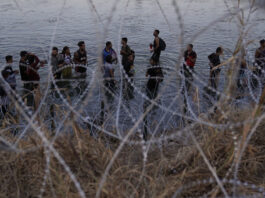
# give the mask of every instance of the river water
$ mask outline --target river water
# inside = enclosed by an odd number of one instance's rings
[[[46,60],[51,46],[57,46],[60,50],[66,45],[70,47],[72,53],[77,50],[78,41],[85,40],[89,59],[90,72],[88,79],[92,76],[92,72],[97,66],[98,55],[107,39],[112,41],[114,49],[118,50],[120,46],[120,38],[126,36],[129,40],[129,44],[136,53],[135,67],[136,71],[136,77],[135,84],[137,88],[135,100],[131,101],[131,110],[134,117],[138,118],[142,111],[143,93],[145,80],[145,72],[150,56],[149,45],[153,40],[152,34],[154,29],[160,29],[160,36],[167,42],[167,50],[161,54],[161,64],[164,68],[166,78],[172,78],[169,82],[174,82],[163,95],[162,104],[166,107],[179,89],[178,80],[178,67],[176,63],[179,59],[181,48],[189,43],[193,43],[198,56],[196,67],[197,79],[207,84],[209,69],[207,56],[219,46],[223,46],[225,50],[224,60],[231,55],[241,31],[241,26],[237,18],[231,15],[237,5],[237,1],[226,0],[178,0],[174,5],[172,0],[157,1],[153,0],[106,0],[68,0],[64,1],[60,0],[0,0],[0,66],[4,66],[4,57],[9,54],[14,56],[14,68],[18,68],[19,52],[23,50],[31,51],[38,55],[41,59]],[[258,46],[260,40],[265,37],[265,14],[264,9],[257,5],[258,9],[252,14],[249,23],[244,27],[251,29],[246,37],[246,41],[253,40],[253,44],[248,46],[248,58],[253,61],[254,51]],[[95,92],[95,99],[91,101],[91,105],[88,111],[94,116],[98,111],[99,103],[93,105],[100,100]],[[40,68],[41,80],[44,84],[47,80],[48,66]],[[248,13],[248,1],[241,1],[240,7],[245,9],[245,18]],[[118,79],[119,75],[119,66],[117,64],[116,73]],[[221,81],[220,92],[225,81]],[[224,68],[222,74],[226,73]],[[176,105],[180,103],[176,101]],[[206,27],[208,28],[202,31]]]

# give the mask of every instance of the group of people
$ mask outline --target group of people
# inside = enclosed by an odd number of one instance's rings
[[[218,47],[215,52],[208,56],[210,68],[209,80],[208,87],[208,92],[210,88],[211,95],[216,96],[216,91],[218,88],[218,84],[221,71],[221,67],[222,65],[220,57],[223,55],[224,51],[222,47]],[[194,67],[196,63],[197,55],[193,49],[193,45],[189,44],[184,54],[183,74],[185,81],[185,87],[188,92],[192,84],[193,79]],[[252,85],[255,89],[255,80],[259,79],[263,80],[262,75],[265,71],[265,41],[264,39],[260,41],[260,48],[256,49],[255,56],[255,60],[253,69],[252,73],[254,77],[252,81]],[[242,91],[243,89],[247,87],[246,71],[247,67],[247,63],[245,57],[246,55],[244,50],[241,50],[241,56],[235,60],[238,67],[238,72],[236,85],[238,89]]]
[[[20,53],[19,70],[13,70],[13,57],[10,55],[6,56],[6,66],[1,72],[3,78],[15,92],[17,83],[16,80],[16,75],[20,74],[22,82],[24,83],[24,94],[26,102],[29,106],[36,106],[33,92],[39,89],[39,85],[40,77],[38,70],[46,64],[48,63],[48,61],[41,61],[35,54],[25,51],[21,51]],[[75,71],[81,77],[85,77],[86,71],[87,58],[87,54],[84,41],[80,41],[78,44],[79,48],[74,54],[74,58],[71,57],[70,47],[65,46],[60,54],[57,47],[53,47],[49,62],[50,62],[51,67],[53,75],[55,80],[64,79],[70,79],[72,76],[72,65],[76,63]],[[8,104],[10,100],[8,99],[4,83],[0,83],[0,94],[1,98],[0,102],[1,106],[0,113],[5,114],[7,110]]]
[[[82,79],[86,78],[88,60],[87,55],[86,46],[84,41],[80,41],[78,44],[79,49],[75,52],[73,57],[72,57],[69,46],[64,47],[60,54],[57,47],[53,47],[49,61],[41,61],[35,54],[25,51],[20,52],[19,70],[13,70],[13,57],[9,55],[6,58],[6,67],[1,71],[2,77],[6,83],[1,82],[0,86],[1,106],[1,111],[3,115],[7,112],[9,100],[5,88],[5,83],[9,84],[12,90],[16,92],[16,75],[20,74],[22,80],[24,84],[24,90],[26,90],[27,99],[27,103],[36,106],[34,99],[34,94],[30,94],[39,88],[40,76],[38,72],[39,68],[50,62],[52,73],[55,80],[66,79],[70,79],[73,77],[73,73],[72,69],[74,68],[75,72],[75,76]],[[150,46],[150,51],[152,55],[150,59],[150,66],[147,70],[146,75],[148,79],[146,86],[146,96],[151,100],[156,99],[159,88],[159,84],[162,82],[164,77],[162,69],[159,64],[161,52],[166,49],[166,44],[164,40],[159,37],[160,31],[156,29],[153,34],[154,38],[154,42]],[[124,96],[127,100],[133,98],[133,79],[135,72],[134,67],[135,53],[128,44],[128,40],[125,36],[121,41],[121,47],[120,54],[122,58],[121,63],[123,67],[123,77],[124,81],[122,89],[124,90]],[[112,100],[116,86],[115,77],[115,67],[112,65],[118,63],[118,55],[112,47],[112,43],[108,41],[102,53],[103,73],[105,92],[108,100]],[[193,45],[189,44],[184,54],[184,61],[182,69],[182,76],[184,80],[184,91],[189,91],[193,81],[193,76],[197,58],[197,54],[193,49]],[[217,90],[218,86],[218,81],[221,70],[219,66],[221,63],[220,57],[223,53],[223,49],[219,46],[214,53],[210,54],[208,58],[210,62],[210,76],[209,85],[213,90]],[[265,40],[260,40],[260,46],[256,51],[255,57],[258,68],[253,73],[260,77],[265,68]],[[240,67],[240,75],[242,76],[246,67],[246,63],[242,60]],[[240,79],[237,83],[240,85]]]
[[[163,74],[162,69],[159,65],[159,61],[162,50],[163,52],[166,48],[166,44],[164,40],[159,37],[160,31],[156,29],[153,34],[154,38],[154,42],[150,46],[150,51],[152,54],[150,61],[151,66],[147,70],[146,77],[149,77],[146,88],[146,93],[149,99],[154,99],[157,95],[159,83],[163,81]],[[133,93],[134,89],[132,85],[133,83],[133,79],[135,72],[134,67],[135,53],[128,44],[128,40],[125,36],[121,41],[122,46],[120,51],[120,55],[122,56],[123,76],[124,81],[123,82],[123,95],[125,99],[131,99],[135,96]],[[104,51],[103,49],[104,77],[104,84],[105,84],[107,100],[111,101],[113,98],[115,87],[115,75],[114,77],[115,70],[113,64],[118,62],[117,54],[113,48],[111,42],[107,42]]]

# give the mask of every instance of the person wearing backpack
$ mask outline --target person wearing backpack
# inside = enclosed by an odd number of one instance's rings
[[[163,52],[166,48],[166,44],[164,40],[159,37],[160,30],[159,32],[159,30],[155,30],[153,34],[153,35],[155,38],[152,46],[150,47],[153,48],[149,51],[153,53],[153,54],[151,58],[153,60],[156,62],[159,62],[161,53],[162,50]]]

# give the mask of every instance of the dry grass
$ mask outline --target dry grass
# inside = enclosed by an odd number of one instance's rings
[[[152,144],[148,152],[146,164],[143,155],[143,144],[132,145],[127,142],[112,165],[106,180],[101,191],[100,197],[108,198],[135,197],[143,198],[156,197],[172,197],[174,193],[177,197],[222,197],[223,193],[215,181],[202,184],[204,180],[209,180],[213,175],[204,159],[207,159],[220,179],[233,179],[237,162],[239,166],[237,179],[242,182],[247,182],[261,188],[265,187],[264,183],[265,143],[264,131],[265,121],[258,123],[258,119],[264,114],[265,90],[258,105],[245,107],[246,109],[234,109],[230,100],[222,99],[217,105],[222,112],[217,111],[213,114],[197,116],[206,122],[212,124],[223,124],[229,127],[212,127],[203,125],[199,122],[194,123],[192,128],[184,131],[181,137],[176,135],[177,131],[168,131],[167,135],[172,137],[158,144]],[[33,131],[30,136],[20,141],[16,148],[27,152],[16,152],[0,141],[0,197],[20,197],[24,198],[47,197],[71,198],[80,197],[79,193],[70,176],[54,154],[48,150],[40,137]],[[121,142],[103,135],[105,133],[98,131],[102,136],[96,139],[90,136],[90,131],[80,129],[77,124],[70,122],[68,130],[75,132],[70,135],[58,136],[52,145],[66,163],[79,182],[87,197],[95,197],[103,176]],[[238,70],[235,66],[237,56],[244,47],[242,43],[244,35],[241,35],[232,57],[225,64],[231,66],[226,76],[228,80],[224,94],[233,98],[234,88],[233,83]],[[258,192],[247,185],[239,185],[235,192],[239,197],[243,195],[254,195]],[[12,135],[10,130],[0,133],[2,137],[13,145],[18,137]],[[233,194],[233,185],[228,182],[223,184],[229,196]],[[45,136],[50,144],[54,138],[49,131],[42,126],[41,130],[46,132]],[[17,118],[8,118],[12,121],[2,124],[2,129],[15,123],[19,123]],[[244,26],[243,16],[239,15],[239,22]],[[204,158],[199,150],[198,145],[206,157]],[[182,189],[179,194],[175,194],[178,189]],[[41,120],[44,116],[39,115],[39,123]],[[138,140],[134,136],[128,139]],[[198,144],[192,138],[193,134]],[[240,123],[234,127],[234,123]],[[255,133],[252,137],[252,129]],[[249,143],[247,137],[251,137]],[[255,123],[258,126],[255,130]],[[243,154],[241,159],[241,150]]]
[[[140,145],[126,145],[113,165],[108,176],[101,193],[101,197],[171,197],[177,189],[193,182],[211,178],[212,176],[206,164],[195,146],[191,143],[186,145],[177,143],[174,139],[163,142],[162,148],[153,144],[149,150],[147,162],[143,172],[143,153]],[[87,196],[88,197],[94,197],[98,188],[99,183],[103,174],[115,151],[120,142],[109,140],[111,147],[106,147],[106,138],[100,138],[96,140],[90,136],[88,131],[82,131],[76,128],[76,133],[73,135],[58,137],[54,144],[54,146],[76,176]],[[37,197],[40,193],[45,173],[47,150],[42,144],[41,140],[35,137],[31,137],[26,140],[21,141],[18,148],[27,149],[31,148],[33,150],[25,153],[19,153],[2,150],[0,156],[0,168],[1,172],[0,181],[1,185],[0,190],[0,197]],[[235,146],[233,138],[235,135],[239,137],[243,134],[247,124],[244,126],[237,127],[234,134],[229,130],[220,131],[214,128],[195,125],[192,130],[196,135],[198,141],[210,163],[215,169],[217,174],[221,179],[226,177],[229,179],[233,177],[234,168],[228,175],[227,173],[233,165],[236,154]],[[238,180],[248,182],[263,187],[264,174],[265,152],[264,144],[265,140],[263,130],[265,123],[262,123],[258,128],[247,147],[240,164]],[[49,169],[49,174],[44,192],[43,197],[80,197],[69,176],[55,157],[51,154]],[[215,183],[204,185],[197,185],[191,188],[186,189],[177,197],[193,197],[205,195],[211,197],[222,196],[221,192]],[[239,190],[245,194],[250,194],[254,191],[246,187]],[[236,120],[245,119],[250,115],[242,113]],[[232,185],[225,185],[228,193],[231,194]],[[9,136],[10,142],[14,141],[15,137]],[[187,142],[191,141],[187,135]],[[254,122],[248,124],[252,127]],[[49,139],[53,138],[46,135]]]

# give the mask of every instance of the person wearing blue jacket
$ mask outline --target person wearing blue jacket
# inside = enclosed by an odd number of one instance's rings
[[[112,44],[109,40],[107,43],[106,41],[106,46],[103,51],[102,54],[103,58],[103,62],[105,65],[106,61],[106,57],[110,55],[112,58],[112,63],[113,63],[117,64],[118,60],[117,58],[117,54],[113,48],[112,49]]]

